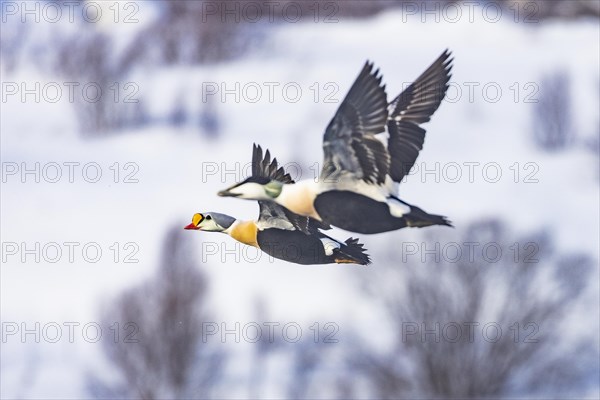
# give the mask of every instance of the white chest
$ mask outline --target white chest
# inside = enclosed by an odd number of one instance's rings
[[[300,215],[312,217],[321,220],[314,208],[314,201],[316,197],[318,188],[316,183],[314,181],[306,180],[294,184],[284,185],[281,194],[277,197],[276,202],[293,212]]]

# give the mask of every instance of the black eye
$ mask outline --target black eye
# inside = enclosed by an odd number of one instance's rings
[[[213,218],[209,215],[207,215],[206,218],[206,220],[210,220]]]

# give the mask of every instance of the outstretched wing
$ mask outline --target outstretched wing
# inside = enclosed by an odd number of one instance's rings
[[[450,52],[446,50],[436,61],[407,88],[391,102],[388,109],[389,113],[388,128],[389,135],[388,144],[388,149],[391,159],[389,173],[394,182],[400,182],[413,166],[423,146],[426,131],[418,125],[429,121],[431,116],[438,108],[446,93],[451,75],[452,61]]]
[[[388,116],[387,97],[379,70],[373,71],[373,64],[367,61],[360,73],[326,129],[323,142],[324,162],[321,174],[322,179],[331,178],[333,173],[350,172],[358,179],[362,179],[370,183],[383,183],[389,168],[390,160],[389,154],[384,145],[375,135],[384,131]]]
[[[271,201],[258,201],[259,205],[259,215],[258,222],[261,229],[268,228],[275,228],[289,230],[299,230],[306,234],[317,234],[319,229],[331,229],[330,226],[308,217],[301,216],[292,212],[286,208]],[[252,167],[252,177],[264,179],[268,181],[272,180],[276,180],[286,184],[293,184],[294,180],[284,171],[283,167],[279,167],[276,158],[271,159],[270,151],[267,149],[263,157],[263,149],[258,145],[254,144],[253,148]]]
[[[252,178],[262,178],[270,180],[276,180],[287,184],[295,182],[288,173],[286,173],[283,167],[278,167],[278,163],[276,157],[271,160],[271,156],[268,148],[263,158],[263,151],[260,145],[253,144],[252,167]]]

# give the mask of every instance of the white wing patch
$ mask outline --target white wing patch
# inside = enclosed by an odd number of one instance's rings
[[[319,181],[319,193],[333,190],[348,191],[359,194],[377,201],[385,202],[387,197],[391,193],[386,185],[387,184],[380,185],[367,183],[361,179],[357,179],[354,175],[345,174],[338,177],[330,182],[324,181]]]
[[[388,198],[387,201],[388,206],[390,210],[390,214],[395,217],[401,217],[406,214],[410,213],[410,207],[394,198]]]
[[[274,228],[284,230],[291,230],[289,231],[296,230],[292,223],[287,220],[279,218],[274,217],[270,217],[263,220],[258,220],[256,224],[258,229],[262,231],[266,229]]]
[[[331,239],[327,238],[320,238],[321,242],[322,242],[325,253],[328,256],[332,255],[334,250],[340,248],[341,244]]]

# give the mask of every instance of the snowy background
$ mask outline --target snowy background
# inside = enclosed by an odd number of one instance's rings
[[[1,398],[278,398],[583,397],[596,398],[600,393],[598,356],[599,304],[599,45],[598,2],[572,2],[561,8],[530,2],[477,3],[415,2],[280,2],[271,21],[263,3],[238,3],[204,2],[83,2],[75,4],[2,1],[1,204]],[[322,133],[367,58],[381,69],[390,99],[408,85],[447,47],[455,57],[451,89],[428,125],[425,145],[413,172],[401,186],[401,198],[430,212],[449,216],[456,228],[411,229],[360,237],[374,260],[369,267],[346,265],[302,266],[271,260],[223,235],[182,230],[195,212],[218,211],[243,219],[256,218],[258,207],[254,203],[216,197],[217,191],[245,177],[253,142],[271,150],[295,178],[313,178],[321,159]],[[502,328],[500,336],[480,328],[491,323]],[[470,341],[464,323],[479,323]],[[252,344],[256,325],[263,327],[261,340]],[[330,235],[343,240],[352,234],[336,229]],[[271,341],[266,322],[276,323]],[[455,325],[462,326],[462,335],[455,341]],[[467,242],[478,243],[470,257]]]

